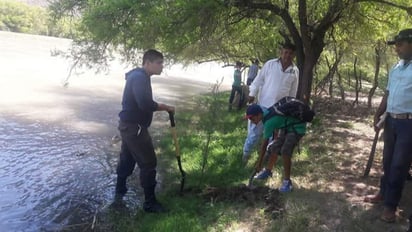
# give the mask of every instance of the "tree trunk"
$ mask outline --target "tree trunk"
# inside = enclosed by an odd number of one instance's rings
[[[336,72],[338,76],[338,87],[340,91],[340,95],[342,100],[345,101],[345,93],[342,83],[342,77],[338,69],[337,68]]]
[[[328,72],[321,81],[316,84],[315,90],[316,90],[320,89],[319,93],[326,92],[324,93],[329,94],[330,97],[333,97],[333,84],[334,76],[336,72],[341,59],[343,53],[339,54],[335,53],[335,59],[331,65],[329,61],[326,57],[325,59],[326,65],[328,68]],[[328,84],[329,86],[328,91],[325,90],[325,86]]]
[[[313,46],[305,49],[306,51],[304,59],[298,57],[298,67],[300,71],[299,80],[299,84],[297,96],[306,103],[309,103],[311,94],[313,77],[313,72],[317,62],[323,49],[324,45],[323,40],[319,43],[314,43],[314,38],[311,43]]]
[[[330,82],[329,91],[330,97],[333,97],[333,80],[335,73],[337,73],[339,62],[340,64],[341,59],[343,56],[343,52],[337,52],[335,49],[335,60],[332,66],[333,67],[329,67],[330,78]]]
[[[378,41],[375,47],[375,70],[373,84],[368,94],[368,108],[371,108],[372,106],[372,99],[378,85],[378,79],[380,71],[381,60],[382,56],[382,45],[380,41]]]
[[[363,73],[362,70],[360,70],[359,75],[359,89],[358,87],[359,93],[362,89],[362,77]],[[366,79],[366,76],[365,77]]]
[[[331,66],[328,61],[328,66],[329,72],[328,70],[329,82],[329,95],[331,99],[333,96],[333,81],[334,75],[336,68],[336,66],[337,58],[336,58],[334,63],[332,67]]]
[[[306,61],[304,65],[302,70],[302,74],[300,76],[300,82],[301,84],[299,85],[300,89],[298,89],[298,95],[299,99],[303,100],[304,102],[308,103],[310,99],[312,82],[313,78],[313,68],[315,65],[311,60],[310,61]]]
[[[353,103],[353,105],[358,104],[359,102],[359,78],[360,78],[358,74],[357,73],[357,64],[358,60],[357,56],[355,56],[354,65],[354,69],[355,85],[355,99]]]

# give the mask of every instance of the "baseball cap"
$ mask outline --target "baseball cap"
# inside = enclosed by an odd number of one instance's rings
[[[389,45],[393,45],[397,42],[403,41],[407,41],[412,42],[412,28],[408,28],[410,29],[405,29],[400,31],[393,39],[394,40],[387,41],[388,46]]]
[[[250,119],[253,116],[259,115],[260,113],[264,113],[263,112],[262,108],[258,105],[257,104],[253,104],[249,106],[248,107],[246,111],[246,114],[244,118],[246,119]]]

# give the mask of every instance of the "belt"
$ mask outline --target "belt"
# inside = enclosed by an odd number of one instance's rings
[[[403,113],[399,114],[389,113],[390,116],[395,119],[412,119],[412,113]]]

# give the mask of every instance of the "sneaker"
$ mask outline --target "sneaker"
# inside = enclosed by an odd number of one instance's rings
[[[168,210],[162,206],[159,202],[155,201],[153,202],[146,202],[143,204],[143,208],[145,212],[152,213],[164,213],[168,212]]]
[[[293,188],[291,180],[283,180],[282,186],[279,189],[279,191],[283,193],[287,192],[291,192]]]
[[[271,171],[267,169],[263,169],[262,171],[255,176],[255,179],[266,180],[267,178],[272,176],[272,172]]]

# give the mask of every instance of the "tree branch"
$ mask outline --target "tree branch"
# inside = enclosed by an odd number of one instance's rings
[[[392,1],[380,0],[356,0],[354,1],[358,3],[365,2],[371,2],[383,4],[387,5],[400,9],[404,10],[410,15],[412,15],[412,6],[407,6],[394,3]],[[406,0],[405,2],[407,2]]]
[[[341,18],[342,12],[345,8],[343,4],[342,0],[334,0],[330,5],[328,10],[327,12],[320,22],[314,29],[315,30],[319,33],[323,34],[336,22]]]
[[[310,33],[307,21],[307,7],[306,0],[299,0],[298,12],[299,16],[300,28],[301,32],[301,36],[304,37],[303,41],[310,41]]]

